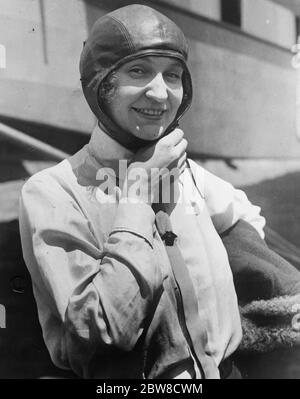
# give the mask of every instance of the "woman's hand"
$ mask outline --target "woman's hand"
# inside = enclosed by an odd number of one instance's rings
[[[133,197],[151,203],[157,198],[160,184],[164,185],[164,181],[169,177],[168,183],[169,183],[171,174],[175,179],[185,170],[186,160],[186,155],[187,141],[182,130],[177,128],[166,136],[163,137],[158,141],[151,145],[138,150],[134,156],[128,169],[123,189],[124,195],[132,198]]]

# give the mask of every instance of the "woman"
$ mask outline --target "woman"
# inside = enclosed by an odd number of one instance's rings
[[[187,42],[181,30],[165,16],[150,8],[140,5],[131,5],[107,14],[96,22],[82,51],[80,69],[84,96],[99,122],[93,133],[89,144],[73,156],[54,167],[38,173],[29,179],[22,190],[20,220],[24,258],[31,275],[45,341],[53,361],[59,367],[73,370],[78,376],[92,378],[224,378],[233,372],[230,356],[241,341],[241,326],[235,290],[226,252],[219,235],[241,219],[247,221],[263,236],[264,219],[259,213],[260,209],[249,202],[245,194],[186,159],[187,142],[177,123],[192,101],[192,85],[187,63]]]

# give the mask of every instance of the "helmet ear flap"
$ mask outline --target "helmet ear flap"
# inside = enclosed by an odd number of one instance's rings
[[[183,94],[183,98],[177,114],[178,116],[178,121],[184,113],[188,110],[191,104],[193,95],[192,82],[191,76],[189,71],[187,67],[185,66],[182,76]]]

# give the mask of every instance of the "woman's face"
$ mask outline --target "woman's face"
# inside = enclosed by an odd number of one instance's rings
[[[115,73],[117,85],[116,91],[112,98],[107,105],[107,110],[110,116],[121,128],[137,137],[146,140],[154,140],[162,136],[167,128],[174,120],[183,97],[183,93],[182,78],[183,68],[180,62],[174,59],[168,57],[154,56],[147,56],[127,63],[120,67]]]

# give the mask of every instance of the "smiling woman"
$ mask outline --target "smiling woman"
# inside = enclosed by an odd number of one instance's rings
[[[186,162],[187,141],[177,124],[192,102],[192,82],[187,63],[188,46],[183,32],[170,19],[151,8],[136,4],[116,10],[100,18],[92,29],[81,54],[80,69],[83,92],[98,121],[88,145],[64,161],[31,177],[23,186],[20,204],[20,225],[24,258],[31,275],[45,342],[55,365],[86,378],[224,378],[235,374],[231,356],[239,344],[242,334],[237,299],[228,258],[219,234],[235,225],[240,218],[252,225],[255,233],[263,237],[264,218],[260,214],[260,209],[249,202],[245,194],[190,161]],[[110,177],[115,171],[116,175],[109,190],[100,185],[99,175]],[[122,165],[126,165],[126,173],[120,173]],[[165,198],[166,189],[170,195]]]
[[[169,57],[152,56],[148,56],[126,63],[114,72],[117,88],[108,104],[106,105],[106,109],[112,120],[125,131],[144,140],[153,140],[157,139],[163,135],[167,128],[175,118],[182,100],[183,92],[182,78],[183,68],[180,63]]]

